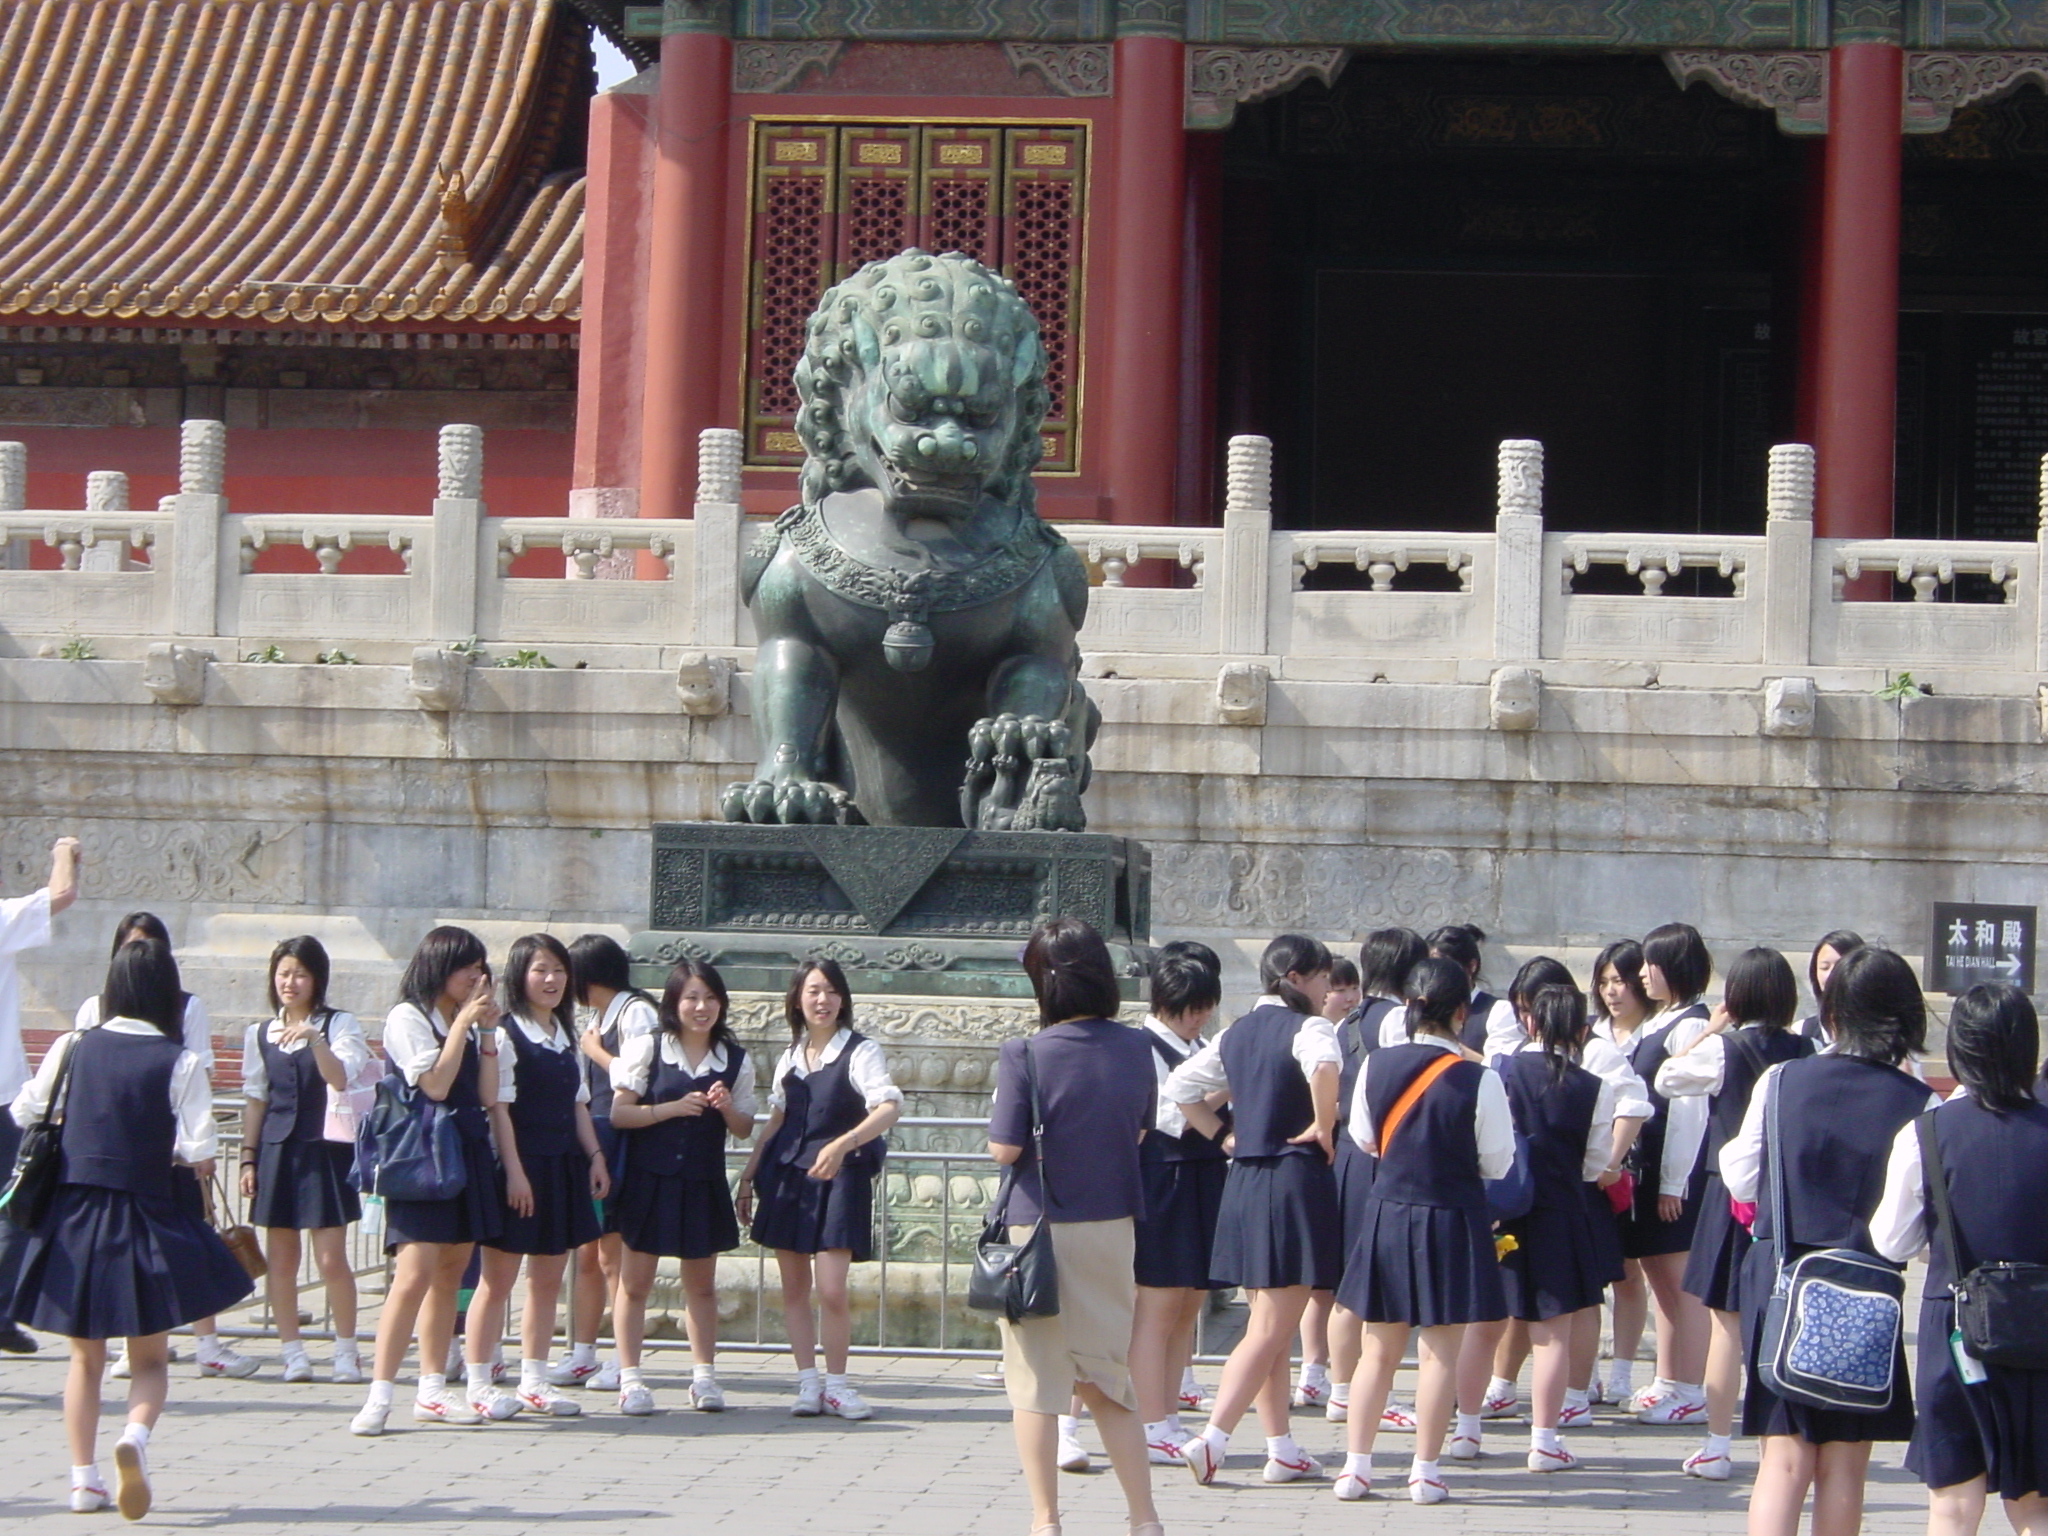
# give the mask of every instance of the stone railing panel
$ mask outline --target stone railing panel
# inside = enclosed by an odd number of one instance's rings
[[[1677,661],[1759,664],[1764,660],[1766,585],[1759,579],[1767,543],[1755,537],[1551,534],[1544,537],[1543,566],[1556,580],[1543,595],[1542,656],[1555,659]],[[1641,587],[1641,594],[1617,595],[1574,591],[1574,581],[1597,567],[1616,568]],[[1667,595],[1669,581],[1688,570],[1707,570],[1730,584],[1728,596]]]
[[[476,632],[482,639],[516,645],[613,643],[676,644],[690,641],[691,612],[685,594],[692,590],[692,523],[629,519],[599,523],[558,519],[489,519],[483,529]],[[561,550],[565,564],[562,578],[531,578],[510,575],[512,561],[534,550]],[[596,580],[605,563],[623,557],[632,562],[641,580]]]
[[[1996,669],[2033,673],[2039,644],[2041,556],[2039,545],[1885,540],[1815,540],[1812,568],[1812,660],[1815,665],[1912,670]],[[1895,579],[1914,589],[1911,602],[1843,601],[1846,583],[1871,575]],[[1982,577],[1981,587],[2003,600],[1956,602],[1956,579],[1962,576]]]
[[[32,653],[42,641],[107,637],[155,637],[173,632],[171,581],[161,578],[173,541],[173,519],[159,513],[112,510],[91,513],[19,511],[0,513],[0,546],[41,547],[56,551],[58,570],[0,569],[0,629],[17,638],[16,646]]]
[[[1284,598],[1273,605],[1271,652],[1287,657],[1290,676],[1316,670],[1319,663],[1336,662],[1349,673],[1378,658],[1482,658],[1490,652],[1496,540],[1484,535],[1313,532],[1275,534],[1271,540],[1274,590],[1286,583]],[[1365,590],[1303,590],[1309,572],[1335,566],[1360,573],[1368,584]],[[1406,572],[1431,570],[1448,590],[1395,590],[1395,581]]]
[[[1080,638],[1083,652],[1116,654],[1154,652],[1171,655],[1215,655],[1224,648],[1220,586],[1208,578],[1223,561],[1224,535],[1220,529],[1141,528],[1091,524],[1067,524],[1060,530],[1088,567],[1091,579],[1088,617]],[[1147,560],[1166,562],[1189,574],[1190,587],[1126,586],[1128,568]]]
[[[220,519],[222,564],[217,634],[265,641],[307,639],[340,644],[376,641],[408,641],[428,638],[431,620],[422,568],[432,563],[433,526],[426,518],[364,514],[280,516],[233,514]],[[253,568],[260,553],[273,547],[297,547],[311,552],[322,569],[317,573],[258,573]],[[408,574],[342,574],[340,564],[352,550],[381,549],[397,554]]]

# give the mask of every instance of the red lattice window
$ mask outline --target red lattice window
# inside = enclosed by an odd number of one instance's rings
[[[768,123],[757,128],[747,392],[748,463],[794,466],[803,456],[794,428],[799,403],[791,375],[804,347],[807,323],[826,287],[865,264],[915,245],[934,252],[956,251],[996,265],[1013,279],[1038,319],[1048,360],[1050,408],[1045,426],[1041,470],[1072,470],[1076,463],[1074,401],[1077,396],[1085,129],[954,125]]]

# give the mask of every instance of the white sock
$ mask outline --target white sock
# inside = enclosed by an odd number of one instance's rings
[[[1656,1392],[1667,1396],[1675,1394],[1677,1390],[1677,1383],[1657,1375],[1652,1377],[1651,1389]]]
[[[1183,1442],[1190,1437],[1178,1412],[1173,1412],[1168,1415],[1164,1423],[1170,1427],[1172,1438],[1176,1444]]]
[[[198,1361],[203,1364],[212,1362],[218,1358],[222,1352],[222,1346],[218,1334],[203,1334],[195,1336],[196,1354]]]
[[[1184,1368],[1181,1386],[1182,1394],[1199,1394],[1199,1385],[1192,1367]]]
[[[1681,1383],[1674,1383],[1674,1389],[1684,1402],[1691,1404],[1702,1404],[1706,1401],[1703,1384]]]
[[[799,1369],[798,1374],[798,1381],[800,1386],[816,1383],[819,1379],[819,1373],[816,1367]]]
[[[1164,1444],[1177,1442],[1174,1437],[1174,1425],[1171,1417],[1143,1425],[1148,1442]]]
[[[644,1385],[642,1367],[620,1367],[620,1384],[621,1390],[634,1386]]]
[[[1610,1362],[1608,1379],[1611,1395],[1623,1399],[1632,1393],[1633,1361],[1616,1358]]]
[[[830,1391],[844,1390],[849,1384],[848,1377],[844,1374],[833,1374],[828,1372],[824,1378],[826,1389]]]
[[[1488,1400],[1505,1397],[1512,1398],[1517,1394],[1514,1381],[1496,1376],[1489,1379],[1485,1395]]]
[[[1412,1462],[1410,1476],[1413,1481],[1442,1481],[1438,1462],[1433,1460],[1426,1461],[1417,1456]]]
[[[1588,1391],[1575,1389],[1568,1389],[1564,1395],[1565,1406],[1581,1409],[1590,1407]]]
[[[1349,1403],[1350,1383],[1346,1381],[1340,1381],[1333,1384],[1331,1388],[1331,1402],[1337,1405],[1348,1407]]]
[[[336,1359],[356,1359],[359,1352],[358,1341],[354,1336],[336,1337],[334,1342],[333,1351]]]
[[[467,1389],[472,1393],[489,1384],[491,1368],[488,1362],[470,1362],[465,1364],[465,1381]]]
[[[708,1364],[693,1364],[692,1371],[692,1379],[694,1384],[704,1384],[715,1383],[715,1371],[713,1366]]]
[[[146,1448],[150,1437],[150,1429],[143,1424],[130,1422],[125,1426],[119,1438],[119,1443],[131,1444],[141,1448]]]
[[[308,1359],[306,1348],[302,1338],[283,1342],[281,1350],[283,1358],[288,1362]]]
[[[1330,1383],[1326,1365],[1319,1363],[1307,1363],[1302,1366],[1300,1380],[1302,1385],[1319,1385],[1327,1387]]]
[[[1221,1461],[1227,1451],[1230,1435],[1211,1422],[1200,1433],[1199,1438],[1207,1442],[1215,1454],[1216,1458]]]
[[[378,1406],[389,1408],[393,1401],[395,1393],[395,1382],[390,1380],[373,1380],[370,1384],[366,1406]]]
[[[595,1346],[591,1343],[577,1343],[572,1346],[569,1361],[572,1366],[581,1367],[595,1366],[596,1362]]]
[[[1290,1434],[1277,1437],[1266,1437],[1267,1455],[1269,1459],[1300,1461],[1305,1458],[1293,1438]]]
[[[1078,1433],[1078,1418],[1070,1415],[1058,1415],[1057,1420],[1057,1429],[1060,1436],[1073,1439]]]
[[[1357,1453],[1346,1454],[1343,1470],[1343,1474],[1369,1481],[1373,1474],[1373,1458],[1371,1452]]]
[[[71,1468],[71,1486],[75,1489],[87,1488],[104,1489],[104,1482],[95,1463],[84,1466],[75,1466]]]
[[[522,1391],[537,1390],[545,1384],[546,1374],[546,1360],[522,1359],[520,1369],[520,1381]]]
[[[1481,1438],[1482,1430],[1482,1416],[1478,1414],[1468,1414],[1459,1411],[1455,1416],[1456,1420],[1454,1438],[1466,1438],[1477,1440]]]
[[[418,1379],[418,1395],[423,1400],[430,1399],[446,1389],[447,1383],[445,1374],[439,1373],[421,1372]]]
[[[1559,1443],[1558,1430],[1554,1427],[1546,1428],[1538,1426],[1531,1429],[1531,1444],[1533,1449],[1555,1452],[1562,1448]]]
[[[1710,1433],[1705,1438],[1703,1453],[1710,1458],[1718,1457],[1723,1458],[1729,1457],[1731,1452],[1731,1435],[1716,1435]]]

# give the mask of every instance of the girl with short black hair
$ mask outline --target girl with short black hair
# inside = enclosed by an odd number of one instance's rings
[[[1471,989],[1461,1043],[1488,1059],[1515,1050],[1521,1038],[1520,1027],[1510,1003],[1485,989],[1482,978],[1484,931],[1472,923],[1444,925],[1427,936],[1430,955],[1456,963],[1467,973]]]
[[[1817,1050],[1827,1043],[1820,1012],[1827,981],[1833,970],[1846,956],[1865,945],[1865,940],[1857,933],[1846,929],[1832,931],[1817,941],[1810,955],[1807,976],[1815,1004],[1815,1012],[1799,1021],[1798,1032],[1811,1041]]]
[[[737,1208],[754,1241],[774,1251],[781,1280],[784,1319],[799,1377],[793,1416],[867,1419],[873,1412],[845,1375],[851,1329],[848,1278],[851,1263],[869,1260],[873,1252],[873,1186],[885,1152],[884,1136],[901,1114],[902,1098],[878,1045],[855,1029],[852,994],[841,966],[827,957],[811,957],[797,967],[783,1002],[793,1042],[781,1055],[771,1079],[770,1116],[738,1184]],[[1074,999],[1099,998],[1101,983],[1076,973],[1065,979]],[[827,1369],[822,1382],[814,1362],[821,1341]],[[814,1326],[811,1309],[815,1289],[820,1321]]]

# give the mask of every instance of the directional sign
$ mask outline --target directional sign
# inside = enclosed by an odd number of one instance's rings
[[[1932,937],[1927,954],[1925,985],[1929,992],[1957,995],[1982,982],[2008,982],[2031,994],[2034,989],[2036,907],[1933,903],[1932,908]]]

